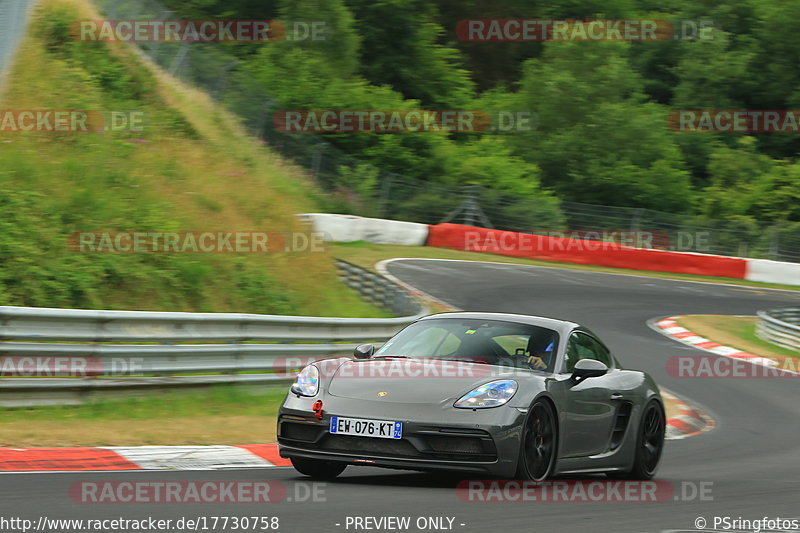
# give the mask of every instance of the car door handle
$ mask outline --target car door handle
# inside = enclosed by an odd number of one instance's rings
[[[619,400],[623,399],[624,396],[622,394],[618,393],[612,393],[610,397],[611,400]]]

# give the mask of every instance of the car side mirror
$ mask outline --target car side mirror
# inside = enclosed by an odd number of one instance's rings
[[[576,363],[573,371],[572,378],[575,381],[581,381],[587,378],[603,376],[609,371],[608,366],[600,361],[589,359],[581,359]]]
[[[361,344],[356,347],[353,354],[356,359],[368,359],[374,354],[375,350],[375,346],[371,344]]]

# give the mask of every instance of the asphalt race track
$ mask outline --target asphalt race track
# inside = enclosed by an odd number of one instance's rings
[[[703,406],[716,419],[717,427],[709,433],[667,443],[658,478],[677,487],[713,483],[712,500],[672,501],[653,503],[613,502],[550,503],[534,502],[464,502],[455,495],[458,478],[351,466],[336,482],[323,486],[324,495],[316,502],[303,501],[309,482],[289,468],[216,471],[23,474],[0,475],[0,500],[4,514],[32,518],[123,518],[206,516],[279,516],[281,531],[306,533],[356,530],[345,526],[347,516],[412,516],[441,516],[454,517],[453,530],[468,532],[523,532],[594,531],[633,532],[683,530],[695,531],[695,519],[705,517],[710,531],[715,515],[748,518],[800,517],[800,384],[794,379],[685,379],[669,377],[664,367],[669,356],[704,353],[671,340],[650,329],[645,321],[657,317],[693,313],[754,314],[758,309],[800,305],[800,293],[514,265],[405,259],[387,264],[390,274],[464,310],[536,314],[582,322],[599,334],[626,366],[646,370],[663,386]],[[285,483],[292,502],[269,504],[76,504],[67,492],[74,482],[108,480],[226,480],[259,481],[267,479]]]

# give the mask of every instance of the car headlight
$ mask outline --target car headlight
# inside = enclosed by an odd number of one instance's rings
[[[295,381],[292,385],[290,389],[292,393],[304,396],[313,397],[318,393],[319,387],[319,371],[315,365],[308,365],[299,373]]]
[[[467,408],[472,409],[497,407],[505,404],[513,397],[517,390],[518,386],[517,382],[513,380],[497,380],[479,386],[463,396],[459,400],[455,402],[454,407],[459,408]]]

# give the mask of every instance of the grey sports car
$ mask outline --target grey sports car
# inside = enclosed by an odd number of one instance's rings
[[[539,317],[513,314],[460,312],[429,315],[404,328],[377,351],[373,345],[357,346],[353,357],[322,359],[302,369],[279,410],[278,437],[280,456],[288,458],[301,474],[332,479],[351,464],[426,471],[444,469],[539,481],[556,474],[604,472],[615,477],[650,479],[657,470],[665,435],[665,412],[658,387],[650,376],[640,371],[623,369],[607,347],[589,330],[576,323]]]

